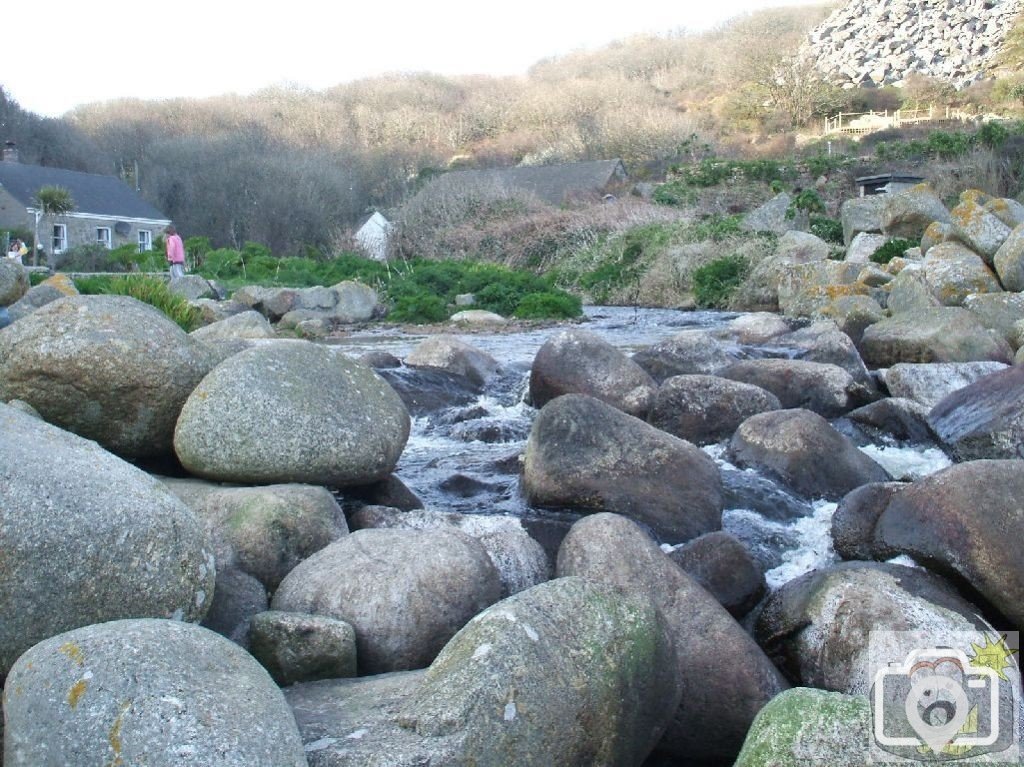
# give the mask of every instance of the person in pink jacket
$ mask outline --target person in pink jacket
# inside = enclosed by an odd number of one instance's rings
[[[172,280],[184,276],[184,268],[185,256],[183,243],[181,237],[177,234],[176,229],[173,225],[169,225],[165,228],[166,238],[165,242],[166,248],[166,256],[167,260],[170,265],[170,276]]]

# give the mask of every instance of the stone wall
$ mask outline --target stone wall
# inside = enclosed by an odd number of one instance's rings
[[[946,79],[961,87],[984,77],[1016,18],[1024,9],[1024,0],[851,0],[811,32],[803,50],[814,59],[819,70],[844,87],[898,85],[912,72]]]

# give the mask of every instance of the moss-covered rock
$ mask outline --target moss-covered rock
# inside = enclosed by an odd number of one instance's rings
[[[513,764],[564,765],[639,765],[658,742],[675,709],[681,692],[676,675],[665,672],[675,666],[675,645],[666,625],[651,602],[584,578],[569,577],[547,582],[502,601],[475,618],[447,644],[400,712],[402,725],[425,739],[448,742],[457,756],[444,764],[502,767]]]
[[[867,698],[807,688],[795,688],[779,695],[761,711],[751,728],[734,767],[803,767],[808,764],[824,767],[847,767],[864,763],[870,730],[870,708]]]

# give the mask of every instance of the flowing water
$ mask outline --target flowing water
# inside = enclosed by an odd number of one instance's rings
[[[536,410],[524,402],[533,358],[544,341],[560,329],[552,327],[517,332],[477,332],[453,335],[493,356],[502,366],[501,372],[488,381],[481,393],[460,389],[444,393],[457,403],[414,415],[410,438],[395,472],[431,509],[479,514],[507,514],[542,517],[551,513],[529,508],[519,493],[519,463]],[[723,444],[704,448],[722,470],[726,504],[722,527],[744,542],[765,569],[770,586],[775,587],[806,572],[836,560],[829,532],[835,502],[801,500],[766,476],[730,465]],[[688,329],[713,330],[727,325],[738,314],[588,306],[584,326],[627,354]],[[948,458],[933,445],[905,445],[865,442],[859,447],[898,478],[917,479],[950,465]],[[426,335],[377,328],[352,335],[336,342],[350,355],[383,350],[403,359]],[[790,357],[796,351],[779,346],[724,346],[737,357]],[[414,387],[421,373],[404,368],[380,372],[389,378],[409,376]]]

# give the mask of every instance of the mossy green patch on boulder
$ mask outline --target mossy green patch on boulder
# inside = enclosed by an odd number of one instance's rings
[[[808,763],[820,767],[846,767],[865,763],[869,746],[870,710],[867,698],[807,688],[796,688],[779,694],[760,712],[751,729],[734,767],[805,767]]]

